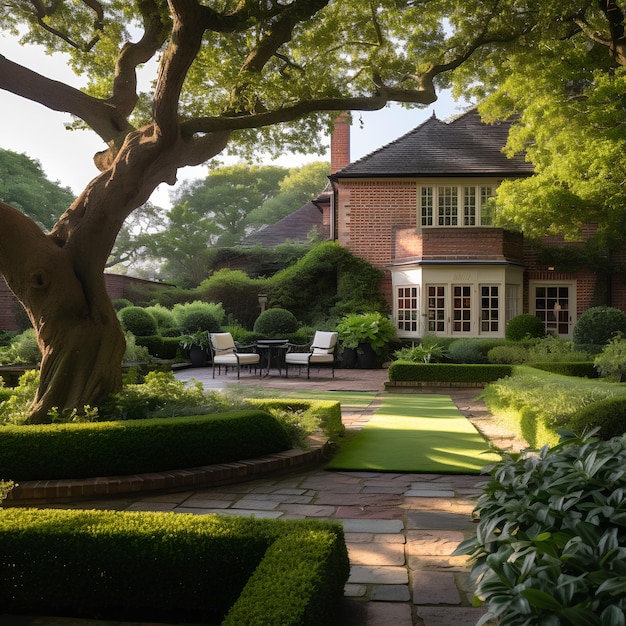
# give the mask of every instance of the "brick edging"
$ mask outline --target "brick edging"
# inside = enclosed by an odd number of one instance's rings
[[[155,491],[172,491],[215,486],[255,479],[270,474],[286,472],[304,468],[322,461],[326,455],[328,441],[311,441],[307,449],[297,448],[256,458],[227,463],[203,466],[185,469],[132,475],[76,479],[27,481],[19,482],[9,493],[3,506],[18,506],[56,502],[65,502],[109,496],[120,496]]]
[[[426,388],[483,388],[486,383],[476,382],[452,382],[430,381],[384,381],[384,387],[385,391],[409,391],[413,389],[422,390]]]

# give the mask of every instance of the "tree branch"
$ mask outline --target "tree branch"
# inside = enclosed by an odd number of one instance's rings
[[[113,95],[105,101],[114,107],[119,115],[126,118],[131,114],[138,100],[136,67],[151,59],[168,38],[171,27],[171,21],[162,19],[158,4],[153,0],[145,0],[139,4],[144,20],[144,34],[137,43],[128,42],[121,50],[117,60],[113,85]]]
[[[131,129],[128,123],[113,107],[101,100],[92,97],[68,85],[45,77],[31,70],[11,61],[0,55],[0,89],[8,91],[14,94],[36,102],[52,110],[69,113],[81,119],[97,133],[107,144],[117,138],[121,130]]]

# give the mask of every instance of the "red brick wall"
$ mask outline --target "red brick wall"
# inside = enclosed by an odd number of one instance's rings
[[[14,311],[16,306],[21,306],[9,288],[3,276],[0,273],[0,330],[15,330],[17,327]],[[127,286],[132,285],[154,285],[159,283],[127,276],[110,274],[105,274],[105,282],[108,294],[112,300],[126,297],[125,295]]]

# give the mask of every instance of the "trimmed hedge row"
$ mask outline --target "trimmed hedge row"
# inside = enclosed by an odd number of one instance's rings
[[[556,374],[586,378],[598,378],[598,373],[592,362],[537,362],[535,363],[528,363],[529,366],[538,369]]]
[[[480,364],[418,363],[397,360],[390,364],[388,371],[389,381],[441,382],[454,383],[489,383],[512,374],[513,367],[509,365]]]
[[[7,509],[0,512],[0,604],[4,612],[149,621],[181,620],[206,622],[220,620],[228,613],[223,626],[249,626],[263,624],[280,624],[284,626],[314,625],[332,623],[349,573],[349,563],[342,525],[330,522],[262,520],[162,513],[68,510]]]
[[[257,457],[290,449],[291,445],[288,435],[278,420],[264,411],[251,409],[211,415],[138,420],[23,426],[6,425],[0,429],[0,476],[13,480],[60,479],[120,475],[180,469]]]
[[[146,336],[136,336],[135,339],[137,345],[147,348],[151,355],[162,359],[171,360],[176,359],[180,345],[181,337],[166,337],[159,335],[148,335]]]
[[[304,418],[310,418],[316,423],[330,439],[334,439],[345,433],[345,427],[342,422],[341,407],[340,403],[336,401],[311,400],[295,399],[251,399],[248,401],[263,410],[278,410],[299,412],[300,411],[304,412]]]

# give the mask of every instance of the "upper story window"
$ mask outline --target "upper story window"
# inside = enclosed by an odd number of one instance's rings
[[[452,227],[491,226],[493,222],[491,204],[487,201],[495,195],[495,185],[475,185],[464,184],[460,185],[421,185],[419,194],[420,202],[421,227]]]

